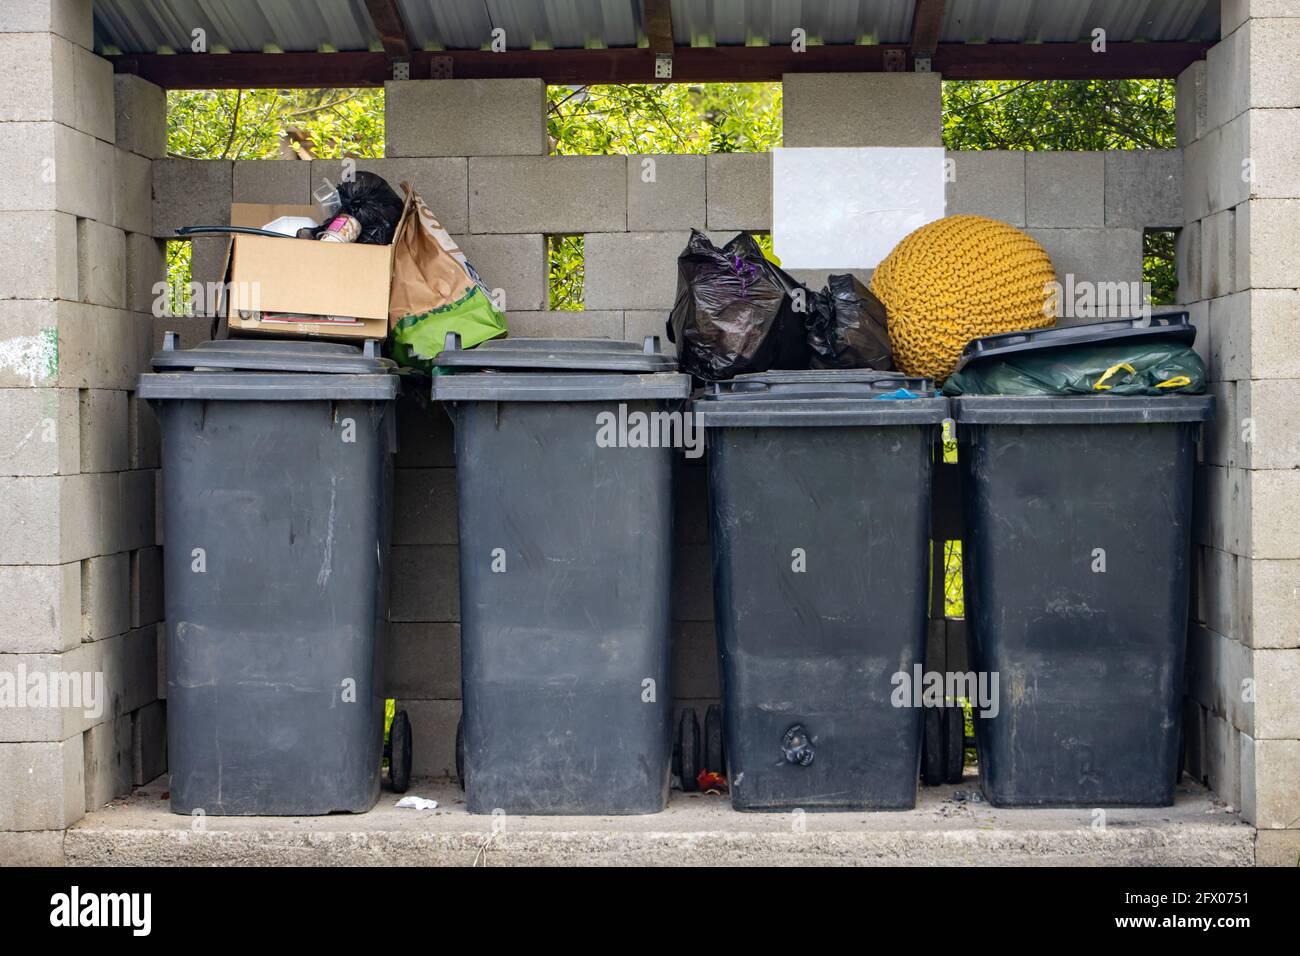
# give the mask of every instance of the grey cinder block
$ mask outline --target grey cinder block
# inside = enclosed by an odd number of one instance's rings
[[[114,213],[112,224],[126,231],[138,233],[149,233],[152,229],[152,179],[151,160],[129,151],[101,144],[102,148],[112,156],[114,163]]]
[[[505,311],[535,311],[545,309],[548,303],[548,266],[546,237],[540,234],[488,234],[453,237],[486,287],[493,292],[500,290],[499,304]]]
[[[458,549],[455,545],[417,546],[397,546],[392,548],[392,580],[388,620],[400,623],[459,622],[459,565]],[[466,555],[465,560],[475,560],[481,556]]]
[[[4,278],[0,285],[0,299],[78,299],[78,278],[77,219],[71,215],[49,211],[37,212],[0,212],[0,260],[6,264]]]
[[[1203,59],[1194,62],[1179,75],[1176,82],[1176,127],[1177,141],[1180,146],[1186,146],[1200,137],[1206,131],[1208,119],[1208,97],[1206,64]]]
[[[82,47],[91,48],[93,40],[91,0],[13,0],[0,7],[0,33],[54,33]]]
[[[480,79],[472,80],[422,80],[389,82],[385,84],[386,153],[391,157],[432,156],[544,155],[548,149],[545,121],[545,84],[539,79]]]
[[[1148,228],[1177,228],[1183,224],[1182,180],[1183,156],[1179,150],[1128,150],[1105,152],[1105,226]]]
[[[399,545],[455,545],[458,539],[457,504],[455,470],[451,468],[399,468],[396,472],[394,492],[394,514],[398,517],[393,526],[393,543]]]
[[[589,233],[585,239],[584,304],[594,310],[671,308],[675,298],[677,283],[677,260],[690,236],[685,232],[655,232],[651,233]]]
[[[130,793],[133,784],[132,761],[132,721],[129,715],[105,721],[85,731],[83,747],[87,811],[99,809],[116,798]]]
[[[305,204],[311,202],[311,162],[300,160],[246,160],[234,162],[232,176],[232,201],[237,203],[294,204]]]
[[[165,156],[167,147],[166,94],[163,89],[137,76],[117,73],[114,77],[116,146],[153,160]]]
[[[77,561],[63,564],[0,566],[0,654],[57,654],[80,646],[82,640],[80,566]]]
[[[623,339],[623,313],[619,311],[556,311],[512,312],[507,317],[511,336],[557,338],[605,338],[619,340]]]
[[[126,307],[125,279],[126,268],[125,251],[125,234],[119,229],[88,219],[78,219],[76,223],[78,300],[85,303],[119,309]]]
[[[735,230],[766,231],[771,229],[772,218],[772,161],[770,153],[746,154],[709,154],[706,165],[707,225],[709,230]]]
[[[62,830],[82,817],[86,811],[83,752],[83,735],[79,732],[70,738],[56,742],[0,743],[0,831]]]
[[[1034,151],[1026,154],[1026,224],[1031,227],[1064,227],[1075,228],[1104,226],[1104,152],[1066,152]]]
[[[136,710],[130,717],[132,741],[131,763],[133,782],[136,786],[143,786],[166,772],[167,767],[166,708],[165,702],[155,701]]]
[[[938,73],[900,73],[787,74],[783,76],[783,141],[785,146],[797,147],[818,146],[853,147],[888,146],[941,146],[941,79]]]
[[[578,233],[625,230],[626,226],[627,191],[626,156],[514,156],[510,157],[472,157],[469,162],[469,216],[471,233]]]
[[[77,390],[72,389],[9,389],[0,403],[0,475],[27,476],[79,473],[81,469]]]
[[[634,155],[627,158],[627,182],[628,198],[627,229],[634,231],[660,231],[704,228],[706,221],[706,157],[701,155]]]
[[[188,225],[228,225],[233,192],[233,162],[222,160],[164,159],[153,161],[153,234],[160,238],[175,238],[175,228]]]
[[[401,623],[389,625],[387,637],[385,696],[400,699],[459,699],[461,689],[460,641],[459,625],[451,623]]]
[[[413,748],[412,771],[414,776],[446,779],[455,777],[455,744],[456,730],[461,712],[460,700],[435,700],[398,698],[397,705],[406,710],[411,720]]]
[[[951,215],[978,215],[1023,227],[1026,221],[1026,164],[1024,151],[994,150],[948,151],[946,158],[951,162],[952,178],[946,185],[946,214]]]

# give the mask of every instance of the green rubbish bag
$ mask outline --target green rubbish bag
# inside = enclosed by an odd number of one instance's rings
[[[431,361],[443,350],[448,331],[460,334],[462,348],[471,348],[485,341],[507,335],[506,317],[496,308],[480,286],[476,284],[459,300],[418,315],[405,316],[398,321],[391,334],[393,358],[401,365],[436,372]]]
[[[949,377],[941,390],[945,396],[976,395],[1126,395],[1197,394],[1205,392],[1206,380],[1204,364],[1193,348],[1179,342],[1148,339],[1142,342],[1087,345],[1049,349],[1005,358],[989,358],[972,362]]]

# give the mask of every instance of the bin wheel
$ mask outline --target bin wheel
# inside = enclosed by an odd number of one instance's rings
[[[964,768],[964,747],[965,743],[964,722],[964,709],[959,703],[944,708],[945,717],[946,745],[945,749],[946,765],[945,781],[949,784],[961,784]]]
[[[720,705],[714,704],[707,707],[704,724],[704,769],[722,776],[726,776],[722,710]]]
[[[460,790],[465,791],[465,758],[464,723],[463,717],[458,720],[455,742],[455,766]]]
[[[399,709],[395,711],[390,730],[390,755],[389,759],[390,781],[395,793],[404,793],[409,788],[412,758],[412,734],[410,720],[405,710]]]
[[[681,784],[683,792],[695,792],[698,788],[698,777],[700,770],[700,729],[694,708],[685,708],[682,713],[678,730],[678,746],[680,754],[680,776]]]
[[[944,710],[938,707],[925,707],[924,712],[922,747],[922,782],[928,786],[937,786],[945,783]]]

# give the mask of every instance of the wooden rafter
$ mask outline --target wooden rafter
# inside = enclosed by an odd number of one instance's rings
[[[644,24],[650,51],[657,56],[674,56],[674,41],[670,0],[644,0]]]
[[[395,0],[366,0],[367,10],[387,56],[397,59],[408,59],[411,54],[412,45],[408,30]]]
[[[918,56],[933,57],[939,41],[946,0],[916,0],[909,45],[914,55]]]

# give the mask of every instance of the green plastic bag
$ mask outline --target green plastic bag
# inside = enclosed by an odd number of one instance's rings
[[[975,361],[949,377],[941,390],[945,396],[976,395],[1127,395],[1200,394],[1206,390],[1205,364],[1191,347],[1176,341],[1147,339],[1140,342],[1073,346],[1024,353],[1018,357],[990,358]]]
[[[485,341],[507,335],[506,317],[495,308],[481,286],[475,285],[459,300],[421,314],[406,316],[399,320],[391,333],[393,358],[401,365],[436,372],[430,363],[444,348],[447,332],[455,332],[460,335],[462,348],[471,348]]]

